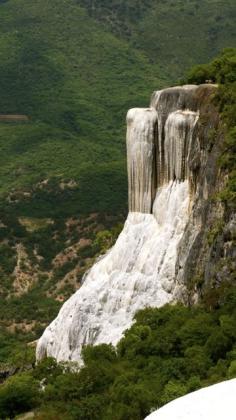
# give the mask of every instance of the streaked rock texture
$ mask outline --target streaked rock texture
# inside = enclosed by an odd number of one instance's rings
[[[149,306],[159,307],[168,302],[186,299],[185,279],[189,256],[201,229],[201,223],[197,222],[195,215],[195,203],[203,188],[199,183],[199,171],[206,166],[207,153],[201,142],[199,121],[202,104],[215,88],[210,85],[177,87],[155,92],[152,98],[150,108],[140,109],[136,108],[129,111],[127,117],[127,152],[129,191],[129,214],[123,230],[113,248],[94,265],[87,275],[81,288],[64,304],[57,317],[45,331],[37,346],[37,358],[41,359],[47,355],[62,360],[80,360],[82,347],[87,344],[110,343],[116,344],[125,329],[131,325],[134,314],[139,309]]]
[[[134,108],[129,111],[127,115],[127,163],[129,186],[129,208],[130,212],[134,212],[151,213],[154,196],[155,192],[154,188],[155,166],[155,156],[154,152],[155,148],[155,140],[157,128],[157,111],[153,108]]]

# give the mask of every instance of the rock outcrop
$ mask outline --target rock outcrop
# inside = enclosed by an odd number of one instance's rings
[[[210,133],[217,128],[218,118],[210,99],[217,87],[213,85],[189,85],[161,90],[153,93],[150,108],[129,110],[127,117],[127,152],[129,191],[129,214],[123,230],[113,248],[94,265],[87,275],[81,288],[64,304],[57,317],[48,327],[39,341],[37,349],[37,359],[52,355],[58,360],[80,360],[82,347],[87,344],[109,343],[116,344],[124,332],[131,324],[136,311],[147,306],[159,307],[166,303],[180,300],[185,301],[189,299],[188,284],[190,275],[194,276],[197,262],[201,253],[199,242],[202,234],[204,219],[209,215],[209,197],[213,190],[217,179],[217,154],[209,144]],[[208,172],[209,161],[211,161],[211,177]]]

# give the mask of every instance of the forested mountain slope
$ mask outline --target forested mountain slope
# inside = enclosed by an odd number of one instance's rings
[[[158,66],[151,67],[143,53],[135,50],[126,42],[105,31],[93,20],[89,18],[84,10],[72,0],[57,1],[51,2],[44,0],[33,2],[25,0],[11,0],[0,5],[0,90],[0,114],[23,114],[29,117],[29,122],[19,125],[5,124],[1,123],[0,129],[1,159],[1,196],[6,195],[11,191],[29,193],[24,208],[19,210],[20,214],[36,212],[38,216],[51,213],[55,216],[55,200],[60,208],[59,213],[73,214],[77,211],[84,212],[107,210],[117,210],[117,206],[125,208],[126,186],[124,140],[123,128],[126,110],[135,102],[148,101],[148,92],[157,86],[166,83]],[[66,187],[62,198],[60,198],[60,181],[74,180],[73,188]],[[38,183],[49,178],[53,185],[48,195],[47,188],[37,188]],[[69,189],[72,194],[76,205],[65,206],[66,194]],[[33,200],[30,195],[32,187],[36,190]],[[112,190],[112,198],[108,199]]]
[[[189,65],[206,61],[223,47],[234,45],[234,1],[176,1],[122,1],[34,0],[0,0],[0,115],[24,115],[23,120],[0,121],[0,300],[1,340],[3,344],[0,356],[0,363],[17,350],[13,333],[20,332],[17,338],[29,341],[37,337],[44,326],[55,316],[62,301],[77,289],[84,274],[96,257],[111,246],[120,229],[120,223],[127,208],[127,189],[125,153],[125,114],[129,107],[148,104],[151,91],[176,83]]]
[[[235,18],[235,4],[233,0],[228,0],[224,2],[220,0],[186,0],[179,0],[175,1],[169,0],[162,1],[158,0],[113,0],[109,1],[93,0],[77,0],[77,2],[85,7],[90,15],[118,36],[129,40],[132,46],[141,50],[149,57],[151,63],[159,63],[163,72],[164,71],[172,81],[181,76],[186,69],[196,63],[205,62],[216,55],[221,48],[234,46],[236,33],[234,22]]]
[[[56,215],[55,202],[60,209],[59,213],[73,214],[77,211],[83,212],[115,210],[125,207],[126,195],[126,184],[124,138],[124,122],[126,110],[131,106],[147,103],[149,92],[175,82],[190,65],[206,61],[223,47],[233,46],[235,39],[234,16],[234,1],[164,1],[93,1],[77,0],[49,1],[9,0],[0,3],[0,114],[21,114],[29,116],[29,121],[16,126],[0,123],[1,162],[1,197],[10,195],[18,214],[43,216]],[[64,188],[63,193],[59,187],[61,181],[67,182],[73,179],[73,188]],[[38,188],[38,184],[49,178],[49,187]],[[65,205],[68,194],[72,198],[69,206]]]

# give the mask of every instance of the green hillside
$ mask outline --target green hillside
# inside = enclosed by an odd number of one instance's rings
[[[0,123],[1,167],[0,171],[1,183],[0,192],[2,196],[16,190],[28,193],[20,197],[20,205],[16,206],[18,214],[31,214],[36,211],[37,216],[55,214],[55,202],[60,213],[73,214],[80,211],[84,212],[110,210],[125,207],[126,199],[125,134],[125,114],[129,107],[147,103],[152,90],[166,83],[158,66],[151,67],[142,53],[131,48],[127,42],[121,40],[99,28],[74,1],[68,0],[50,2],[46,0],[35,1],[21,0],[11,0],[0,5],[0,114],[25,114],[31,119],[28,123],[19,124]],[[75,180],[74,187],[69,192],[71,199],[69,206],[67,188],[62,195],[58,186],[61,181],[66,181]],[[52,188],[37,188],[37,184],[50,177]]]
[[[235,288],[226,288],[222,293],[221,305],[213,310],[203,306],[188,308],[179,305],[166,305],[161,308],[147,308],[137,313],[132,327],[126,331],[116,348],[111,345],[104,344],[84,347],[83,352],[84,365],[81,370],[71,369],[69,364],[59,363],[50,358],[44,360],[32,369],[23,371],[6,380],[0,388],[0,416],[5,419],[10,418],[25,419],[16,415],[31,412],[28,418],[40,420],[143,420],[150,412],[179,397],[203,387],[236,377],[236,312],[235,308],[236,298]]]
[[[127,195],[125,136],[125,116],[128,108],[148,103],[151,90],[168,84],[158,65],[151,66],[147,57],[140,51],[134,49],[126,40],[106,31],[74,0],[9,0],[0,2],[0,243],[0,332],[3,352],[0,356],[0,365],[9,355],[9,344],[14,353],[18,351],[18,343],[34,340],[42,331],[45,326],[56,314],[63,301],[77,289],[85,271],[90,267],[97,255],[112,244],[120,229],[117,225],[126,211]],[[6,114],[25,115],[27,121],[3,122],[1,116]],[[71,277],[64,279],[70,271]],[[109,231],[115,225],[114,232]]]
[[[0,175],[1,179],[0,194],[1,206],[5,208],[8,197],[7,211],[19,215],[42,217],[67,216],[95,211],[120,211],[126,208],[125,115],[128,108],[147,104],[152,90],[174,83],[190,65],[206,61],[223,47],[233,45],[235,39],[234,16],[235,8],[233,0],[222,2],[217,0],[199,1],[164,1],[115,0],[109,1],[71,0],[35,0],[9,0],[0,2],[0,114],[22,114],[29,117],[29,123],[0,123]],[[58,186],[62,183],[66,186],[63,190]]]
[[[218,0],[167,0],[163,1],[157,0],[77,0],[77,2],[87,8],[90,15],[101,23],[104,28],[108,28],[119,37],[128,39],[132,46],[145,52],[151,63],[159,63],[163,72],[167,75],[169,79],[175,81],[182,76],[186,69],[197,63],[207,62],[218,53],[222,48],[235,46],[236,34],[235,22],[236,14],[235,0],[228,0],[224,1]]]
[[[222,48],[233,45],[236,38],[234,24],[235,5],[232,0],[185,1],[123,0],[0,0],[0,239],[0,332],[2,347],[0,354],[0,365],[7,360],[12,365],[19,365],[18,350],[23,343],[34,340],[55,316],[63,301],[78,288],[85,272],[93,263],[96,258],[114,243],[127,208],[127,191],[125,133],[125,116],[129,107],[147,105],[152,91],[176,83],[190,65],[206,62]],[[235,194],[235,178],[232,172],[225,192],[226,200]],[[3,122],[1,116],[6,114],[25,115],[25,121]],[[225,157],[226,164],[232,157],[229,152]],[[228,90],[224,94],[227,100]]]

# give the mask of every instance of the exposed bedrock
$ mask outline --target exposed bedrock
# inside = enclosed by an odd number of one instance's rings
[[[82,286],[62,307],[57,317],[46,329],[37,346],[37,359],[52,355],[58,360],[80,360],[82,347],[87,344],[111,343],[116,344],[124,332],[132,323],[133,317],[137,310],[149,306],[158,307],[168,302],[186,299],[187,281],[191,268],[191,257],[196,263],[197,255],[196,245],[201,237],[204,218],[201,214],[201,208],[208,212],[207,204],[213,187],[211,178],[208,173],[207,165],[211,162],[211,170],[216,182],[216,163],[217,153],[209,149],[208,134],[217,124],[217,118],[208,104],[212,93],[216,88],[211,85],[191,86],[193,85],[166,89],[153,94],[150,108],[134,108],[127,113],[127,157],[129,192],[129,213],[123,230],[113,248],[94,265],[88,273]],[[206,120],[206,124],[202,126],[202,114]]]

